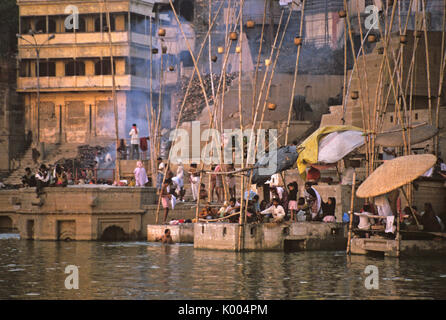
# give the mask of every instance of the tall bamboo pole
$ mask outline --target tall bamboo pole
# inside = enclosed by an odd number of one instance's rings
[[[239,72],[238,95],[238,100],[239,116],[240,128],[241,134],[240,134],[241,158],[242,159],[241,168],[244,169],[244,144],[243,125],[242,102],[242,62],[243,50],[242,46],[243,42],[243,0],[240,0],[240,9],[239,30],[240,28],[239,46],[240,50],[239,55]],[[245,220],[246,211],[243,210],[244,206],[244,187],[245,177],[243,174],[241,177],[241,203],[239,221],[239,234],[238,251],[242,251],[244,248],[244,244],[243,242],[244,238]],[[248,197],[249,200],[249,194]]]
[[[446,64],[445,45],[445,38],[446,16],[446,0],[444,0],[443,5],[443,20],[442,31],[441,54],[441,61],[442,65],[441,65],[437,96],[436,105],[436,109],[435,126],[439,129],[440,102],[442,94],[443,81],[445,68]],[[439,157],[439,137],[438,134],[435,138],[435,154]]]
[[[301,49],[301,45],[299,45],[297,49],[296,59],[295,66],[293,81],[293,84],[291,92],[290,104],[289,106],[287,122],[285,138],[285,145],[289,144],[288,143],[289,128],[290,128],[291,113],[292,113],[294,97],[296,85],[298,72],[298,68]],[[303,0],[302,4],[300,25],[299,34],[300,39],[302,39],[303,33],[303,26],[305,7],[306,0]]]
[[[260,64],[261,58],[261,53],[263,46],[264,34],[264,30],[266,19],[267,0],[264,0],[264,9],[262,23],[262,27],[260,41],[258,54],[257,59],[255,72],[254,79],[253,93],[252,108],[251,116],[252,118],[252,128],[254,129],[255,124],[254,123],[254,117],[256,101],[257,90],[257,86],[258,72]]]
[[[428,108],[429,124],[432,124],[432,97],[431,93],[430,72],[430,61],[429,56],[428,35],[427,31],[426,14],[426,9],[425,0],[422,0],[421,3],[422,3],[423,19],[423,26],[425,42],[425,46],[426,68],[427,77],[428,93]]]
[[[112,43],[111,32],[110,13],[107,6],[106,0],[104,0],[103,4],[106,12],[106,16],[108,32],[109,43],[110,57],[111,66],[112,80],[112,95],[114,115],[115,124],[116,144],[116,160],[115,164],[117,181],[119,186],[120,176],[120,161],[118,156],[119,140],[119,136],[118,119],[119,119],[117,103],[116,94],[116,89],[114,61],[113,48]]]
[[[347,249],[347,254],[350,254],[351,252],[351,242],[352,232],[353,222],[354,202],[355,193],[356,175],[356,170],[354,170],[353,175],[352,187],[351,196],[350,206],[349,219],[349,223]]]
[[[183,112],[189,93],[195,73],[197,70],[197,68],[194,68],[186,90],[177,120],[175,134],[173,141],[176,141],[178,130],[181,120]],[[222,1],[211,24],[205,37],[201,44],[199,52],[197,56],[197,62],[200,60],[204,46],[211,31],[223,6],[224,2]],[[169,152],[168,158],[168,162],[165,168],[163,177],[162,184],[164,184],[166,177],[167,170],[170,163],[170,158],[171,154]],[[158,224],[159,210],[161,198],[160,194],[158,200],[158,205],[156,215],[156,224]]]

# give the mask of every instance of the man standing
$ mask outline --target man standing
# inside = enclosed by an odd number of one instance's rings
[[[133,124],[132,127],[131,132],[130,130],[129,134],[131,138],[131,159],[134,160],[139,160],[139,139],[138,130],[136,124]],[[135,159],[135,155],[136,153],[136,157]]]

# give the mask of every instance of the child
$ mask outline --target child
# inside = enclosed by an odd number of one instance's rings
[[[203,183],[201,183],[199,193],[199,199],[205,201],[207,200],[208,194],[207,190],[205,188],[205,184]]]
[[[305,202],[305,199],[302,197],[300,197],[297,203],[297,220],[298,222],[302,222],[307,221],[307,217],[308,215],[309,217],[309,210],[308,206]],[[308,220],[312,220],[310,219],[308,219]]]
[[[293,182],[288,184],[289,193],[288,198],[288,209],[290,210],[291,214],[291,221],[295,221],[295,212],[297,212],[297,200],[298,190],[298,186],[296,182]]]

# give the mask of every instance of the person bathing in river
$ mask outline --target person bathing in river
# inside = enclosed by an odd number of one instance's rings
[[[156,238],[155,240],[157,241],[161,241],[164,244],[173,244],[173,240],[170,233],[170,229],[165,229],[164,233],[165,234],[161,236]]]
[[[259,213],[263,215],[268,214],[272,214],[273,218],[273,222],[278,223],[280,223],[284,221],[285,216],[285,212],[283,207],[279,204],[280,202],[281,201],[277,198],[274,198],[273,200],[273,204],[274,205]]]

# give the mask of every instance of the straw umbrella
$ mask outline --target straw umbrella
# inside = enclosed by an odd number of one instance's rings
[[[387,161],[373,172],[357,189],[356,196],[360,198],[366,198],[375,197],[389,192],[411,182],[423,174],[435,164],[437,159],[435,155],[429,154],[424,154],[420,155],[413,155],[398,157],[394,159]]]
[[[399,188],[411,182],[423,174],[435,164],[437,160],[436,156],[431,154],[424,154],[420,155],[412,155],[399,157],[385,162],[385,163],[376,169],[357,189],[356,196],[360,198],[367,198],[379,196]],[[397,233],[396,237],[397,243],[397,256],[399,256],[400,248],[400,218],[397,214]],[[408,200],[406,194],[402,188],[401,189],[407,201]],[[416,215],[412,212],[415,218],[416,220]]]

